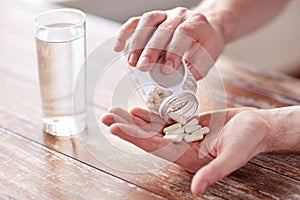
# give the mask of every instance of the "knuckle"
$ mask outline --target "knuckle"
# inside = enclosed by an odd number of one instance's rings
[[[183,7],[178,7],[174,9],[179,15],[181,15],[185,14],[188,10],[187,8]]]
[[[208,22],[207,19],[203,14],[199,13],[195,13],[193,14],[192,14],[191,18],[196,21],[199,22],[203,22],[207,23]]]
[[[176,25],[172,24],[166,24],[164,23],[160,25],[159,28],[162,29],[170,30],[174,31],[177,27]]]
[[[152,11],[150,12],[144,13],[142,16],[143,21],[152,21],[162,17],[162,12],[156,11]]]
[[[189,35],[193,32],[194,28],[194,26],[192,24],[188,23],[182,23],[182,24],[178,26],[178,32],[182,33],[183,34]]]

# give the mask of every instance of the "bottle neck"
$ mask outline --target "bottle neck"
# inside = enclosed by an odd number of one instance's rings
[[[183,91],[179,93],[176,93],[165,99],[161,104],[158,111],[161,117],[166,121],[170,121],[168,113],[169,114],[170,112],[174,112],[179,115],[182,116],[187,119],[191,118],[196,112],[198,108],[198,104],[199,104],[196,97],[194,93],[190,91]]]

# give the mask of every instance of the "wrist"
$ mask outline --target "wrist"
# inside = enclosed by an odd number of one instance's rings
[[[210,23],[212,24],[212,26],[216,28],[220,34],[223,40],[224,44],[228,43],[228,42],[232,41],[233,35],[233,31],[232,27],[233,21],[232,13],[230,11],[222,10],[223,11],[213,12],[206,12],[205,15]]]
[[[300,119],[300,106],[292,106],[288,107],[266,110],[264,110],[265,116],[269,124],[270,128],[266,136],[264,141],[265,147],[265,152],[280,151],[300,151],[300,127],[299,123]]]
[[[224,49],[225,45],[224,37],[223,32],[223,27],[220,18],[212,13],[201,11],[197,9],[198,10],[194,10],[194,13],[199,13],[204,16],[208,23],[208,25],[211,29],[212,30],[206,38],[205,43],[203,43],[203,46],[211,57],[213,61],[216,61]]]
[[[219,4],[212,3],[209,1],[205,1],[193,10],[201,13],[206,16],[207,19],[212,25],[220,34],[223,39],[224,43],[225,44],[229,42],[234,39],[233,27],[234,21],[235,19],[232,12],[229,10],[225,10],[227,9],[220,8]]]

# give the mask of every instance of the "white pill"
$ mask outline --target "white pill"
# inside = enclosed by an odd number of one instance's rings
[[[162,100],[160,97],[159,98],[155,98],[154,101],[154,103],[158,105],[161,104]]]
[[[202,128],[201,125],[189,125],[191,126],[186,126],[184,127],[185,133],[189,134],[198,130]]]
[[[167,135],[173,134],[171,135],[178,134],[184,134],[185,132],[184,133],[184,128],[177,128],[179,129],[174,129],[170,131],[165,132],[166,136]]]
[[[201,134],[194,134],[190,135],[185,135],[184,137],[184,141],[188,143],[193,142],[199,141],[203,139],[204,136]]]
[[[173,142],[179,142],[183,141],[184,135],[182,134],[178,135],[166,135],[162,137],[167,140],[171,140]]]
[[[164,91],[162,88],[156,87],[155,90],[159,95],[163,93]]]
[[[185,118],[173,112],[170,112],[169,115],[170,118],[177,122],[183,124],[181,125],[185,125],[187,121]]]
[[[172,107],[171,112],[175,112],[179,110],[183,107],[184,104],[176,104],[176,105]]]
[[[210,131],[208,127],[204,127],[202,128],[197,130],[191,133],[193,135],[199,135],[197,134],[205,135],[209,133],[209,131]]]
[[[147,100],[147,102],[152,103],[154,102],[154,98],[150,95],[148,95]]]
[[[183,126],[179,123],[176,123],[163,129],[164,134],[165,133],[171,131],[175,129],[181,128]]]
[[[161,99],[157,92],[155,91],[153,91],[152,94],[153,100],[154,98],[154,103],[156,104],[160,104],[161,103]]]
[[[151,106],[155,105],[154,104],[153,102],[147,102],[146,104],[148,108]]]
[[[196,125],[200,124],[199,123],[199,121],[197,119],[193,119],[191,120],[184,125],[184,127]]]
[[[165,97],[172,95],[172,92],[170,91],[165,90],[164,89],[163,94]]]

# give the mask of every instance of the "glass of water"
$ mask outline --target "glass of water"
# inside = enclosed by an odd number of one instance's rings
[[[37,51],[39,79],[43,113],[42,120],[45,131],[53,135],[60,136],[70,136],[75,135],[83,131],[86,127],[86,122],[85,77],[85,60],[86,56],[85,27],[86,17],[85,13],[76,9],[62,8],[46,11],[38,15],[34,20],[36,47]]]

